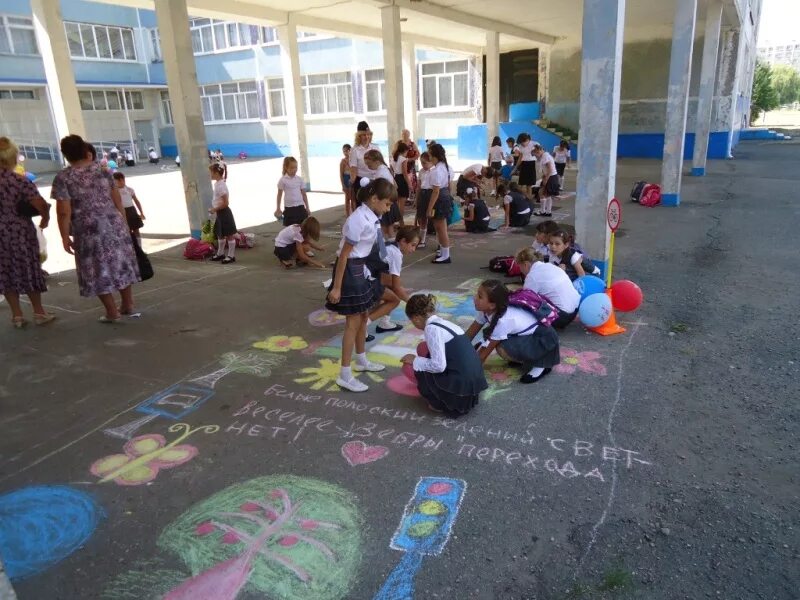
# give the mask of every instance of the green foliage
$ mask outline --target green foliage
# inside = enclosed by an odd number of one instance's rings
[[[779,105],[786,105],[800,100],[800,74],[794,67],[787,65],[776,65],[772,67],[772,83],[778,97]]]
[[[754,76],[751,103],[751,122],[755,121],[762,112],[767,112],[776,108],[780,105],[778,94],[774,86],[772,78],[773,74],[772,69],[769,64],[758,61],[756,65]]]

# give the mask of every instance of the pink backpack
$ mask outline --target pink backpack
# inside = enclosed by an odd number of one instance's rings
[[[643,189],[640,196],[639,203],[641,206],[652,207],[659,205],[661,202],[661,189],[659,185],[655,184],[646,184]]]
[[[184,252],[184,257],[193,260],[202,260],[210,256],[214,253],[214,245],[192,238],[187,242]]]
[[[559,313],[556,307],[551,304],[546,298],[531,290],[525,288],[509,293],[509,305],[524,309],[532,314],[541,325],[550,326],[559,317]]]

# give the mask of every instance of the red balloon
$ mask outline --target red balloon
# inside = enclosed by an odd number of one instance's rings
[[[636,310],[641,305],[643,298],[643,294],[638,285],[631,281],[627,280],[618,280],[611,287],[611,293],[613,307],[620,312],[628,312]]]

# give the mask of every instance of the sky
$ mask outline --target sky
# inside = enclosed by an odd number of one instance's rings
[[[757,45],[762,46],[766,43],[782,43],[794,40],[800,41],[800,0],[763,0],[761,21]]]

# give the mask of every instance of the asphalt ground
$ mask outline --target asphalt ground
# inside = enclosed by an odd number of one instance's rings
[[[0,551],[20,599],[279,598],[559,599],[564,598],[796,598],[800,583],[798,559],[798,420],[797,233],[800,144],[742,142],[733,161],[711,161],[706,178],[684,178],[681,208],[644,208],[625,202],[613,275],[638,282],[646,297],[639,311],[617,315],[627,332],[603,338],[574,323],[561,336],[562,366],[535,385],[518,384],[519,371],[493,359],[487,372],[492,385],[473,412],[453,422],[431,413],[404,383],[397,360],[420,336],[410,326],[397,337],[378,336],[368,351],[388,367],[373,378],[361,375],[371,390],[359,395],[335,389],[341,324],[321,311],[329,270],[281,268],[271,251],[277,224],[255,227],[257,248],[238,251],[235,265],[185,261],[178,246],[151,255],[157,276],[135,288],[140,317],[112,326],[98,324],[99,303],[79,297],[73,271],[53,274],[45,301],[60,317],[52,326],[19,331],[0,327],[0,520],[5,519]],[[471,320],[471,295],[491,255],[508,254],[531,241],[529,231],[484,235],[455,234],[452,266],[431,266],[432,248],[407,257],[402,281],[412,289],[436,291],[445,314],[465,325]],[[620,161],[617,197],[626,198],[634,180],[657,180],[661,165],[652,161]],[[322,210],[326,264],[333,256],[343,215],[339,209]],[[557,218],[572,223],[574,199],[556,202]]]

